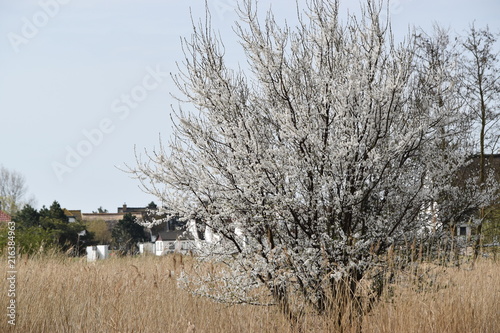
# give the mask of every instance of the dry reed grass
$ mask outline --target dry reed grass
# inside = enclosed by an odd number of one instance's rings
[[[428,278],[423,281],[400,281],[393,291],[394,295],[382,302],[365,318],[364,323],[367,332],[395,332],[418,333],[422,332],[431,333],[496,333],[500,332],[500,263],[492,260],[483,260],[472,264],[464,265],[460,268],[426,267]]]
[[[8,326],[5,314],[0,321],[0,332],[182,332],[294,332],[289,324],[275,307],[229,306],[192,296],[177,286],[176,278],[182,269],[189,265],[190,258],[177,256],[158,257],[118,258],[89,264],[83,259],[71,259],[56,255],[36,258],[20,258],[17,264],[17,321],[15,327]],[[363,318],[363,332],[471,332],[492,333],[500,331],[500,263],[484,260],[471,269],[432,268],[434,273],[439,273],[434,280],[415,283],[412,279],[401,279],[391,290],[392,296],[386,295],[370,314]],[[302,318],[302,327],[305,332],[335,332],[334,320],[309,314]],[[2,278],[0,303],[2,310],[7,308],[7,281]],[[346,327],[345,332],[351,332],[356,329]]]

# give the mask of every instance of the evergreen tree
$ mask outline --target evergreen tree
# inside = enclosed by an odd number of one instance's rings
[[[118,250],[124,254],[130,254],[134,253],[137,249],[137,243],[145,240],[146,238],[143,227],[138,224],[135,216],[130,213],[124,214],[124,216],[112,230],[112,244],[114,248]]]
[[[40,213],[34,208],[28,204],[27,204],[13,217],[13,221],[16,222],[16,229],[23,229],[33,227],[40,227]]]

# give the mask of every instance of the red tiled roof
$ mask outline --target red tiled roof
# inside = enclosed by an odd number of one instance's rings
[[[4,212],[5,211],[0,211],[0,222],[10,222],[11,220],[11,216]]]

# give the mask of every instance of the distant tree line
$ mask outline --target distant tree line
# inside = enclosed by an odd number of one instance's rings
[[[78,255],[82,253],[87,245],[92,243],[92,234],[87,232],[85,224],[80,221],[70,222],[64,211],[56,200],[55,200],[49,208],[43,206],[39,211],[27,204],[13,216],[13,221],[16,222],[16,242],[19,252],[30,254],[44,252],[50,249],[67,252],[73,255]],[[0,238],[0,248],[4,248],[4,243],[5,239],[3,229]]]

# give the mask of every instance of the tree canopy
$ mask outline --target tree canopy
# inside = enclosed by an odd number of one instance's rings
[[[14,215],[13,220],[16,224],[16,238],[19,245],[19,249],[21,253],[34,253],[51,249],[67,251],[72,255],[80,255],[85,246],[92,244],[92,235],[87,233],[85,225],[79,221],[70,223],[59,203],[55,200],[48,209],[45,205],[38,211],[29,205],[26,205]]]

